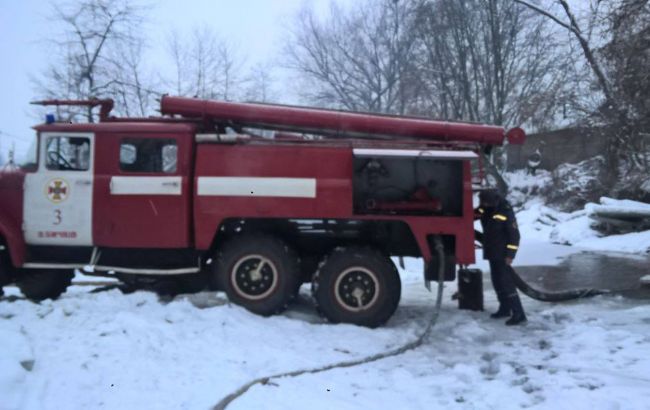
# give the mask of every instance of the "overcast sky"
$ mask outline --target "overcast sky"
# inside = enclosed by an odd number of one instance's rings
[[[328,11],[330,0],[154,0],[146,28],[151,47],[149,54],[153,66],[165,63],[164,46],[165,37],[171,29],[189,33],[194,26],[205,24],[211,26],[222,36],[238,46],[249,63],[261,62],[276,58],[280,53],[287,28],[301,7],[313,7],[321,14]],[[43,71],[52,55],[45,40],[56,33],[48,19],[51,9],[47,0],[0,0],[0,54],[3,58],[0,67],[0,151],[4,157],[12,143],[16,143],[18,152],[26,149],[27,142],[33,134],[30,127],[43,120],[36,118],[28,102],[36,96],[30,77]],[[335,0],[344,3],[351,4],[353,0]]]

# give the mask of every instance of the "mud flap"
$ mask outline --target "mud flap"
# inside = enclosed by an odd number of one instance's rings
[[[438,281],[438,272],[439,260],[437,255],[433,254],[431,259],[429,263],[424,262],[424,282],[425,288],[429,291],[431,291],[431,281]],[[456,277],[456,268],[455,257],[452,255],[445,255],[445,270],[444,275],[445,281],[454,281]]]
[[[438,271],[439,261],[437,255],[432,255],[431,261],[427,264],[425,261],[424,273],[425,271],[425,281],[429,282],[438,280]],[[456,277],[456,267],[455,258],[451,255],[445,255],[445,268],[444,281],[454,281]]]

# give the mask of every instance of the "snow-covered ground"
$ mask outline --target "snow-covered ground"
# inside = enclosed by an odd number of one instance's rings
[[[208,409],[247,380],[283,371],[305,368],[366,356],[413,340],[424,326],[433,309],[434,295],[423,288],[420,261],[407,259],[406,269],[401,270],[404,286],[401,307],[385,327],[373,330],[347,325],[332,325],[323,322],[312,310],[306,286],[300,302],[283,315],[264,319],[226,302],[222,294],[206,293],[178,297],[170,303],[161,303],[153,293],[142,292],[126,295],[114,290],[90,295],[88,287],[74,286],[60,300],[34,304],[24,300],[0,301],[0,409],[77,409],[96,408],[119,409]],[[357,367],[279,380],[252,389],[228,408],[237,409],[359,409],[443,408],[477,409],[544,408],[647,409],[650,405],[650,307],[647,301],[605,296],[563,304],[549,304],[523,298],[530,322],[524,327],[507,328],[500,320],[491,320],[486,313],[459,311],[450,297],[456,286],[448,283],[439,321],[423,347],[403,355]],[[527,239],[522,245],[519,264],[554,263],[576,249]],[[493,309],[497,306],[490,287],[486,291],[486,308]],[[18,295],[16,288],[7,288],[9,295]]]

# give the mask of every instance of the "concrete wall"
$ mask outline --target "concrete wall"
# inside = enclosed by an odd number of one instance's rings
[[[508,170],[522,169],[527,167],[528,156],[539,149],[542,155],[541,169],[553,170],[559,165],[565,163],[576,163],[595,156],[604,154],[608,135],[607,130],[600,128],[568,128],[560,130],[529,135],[524,145],[509,145],[507,149],[508,163]]]

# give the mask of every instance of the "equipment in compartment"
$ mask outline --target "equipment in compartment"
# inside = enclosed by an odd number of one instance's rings
[[[356,214],[423,215],[462,216],[462,178],[463,174],[462,161],[457,159],[438,158],[427,156],[355,156],[353,181],[354,193],[354,209]]]

